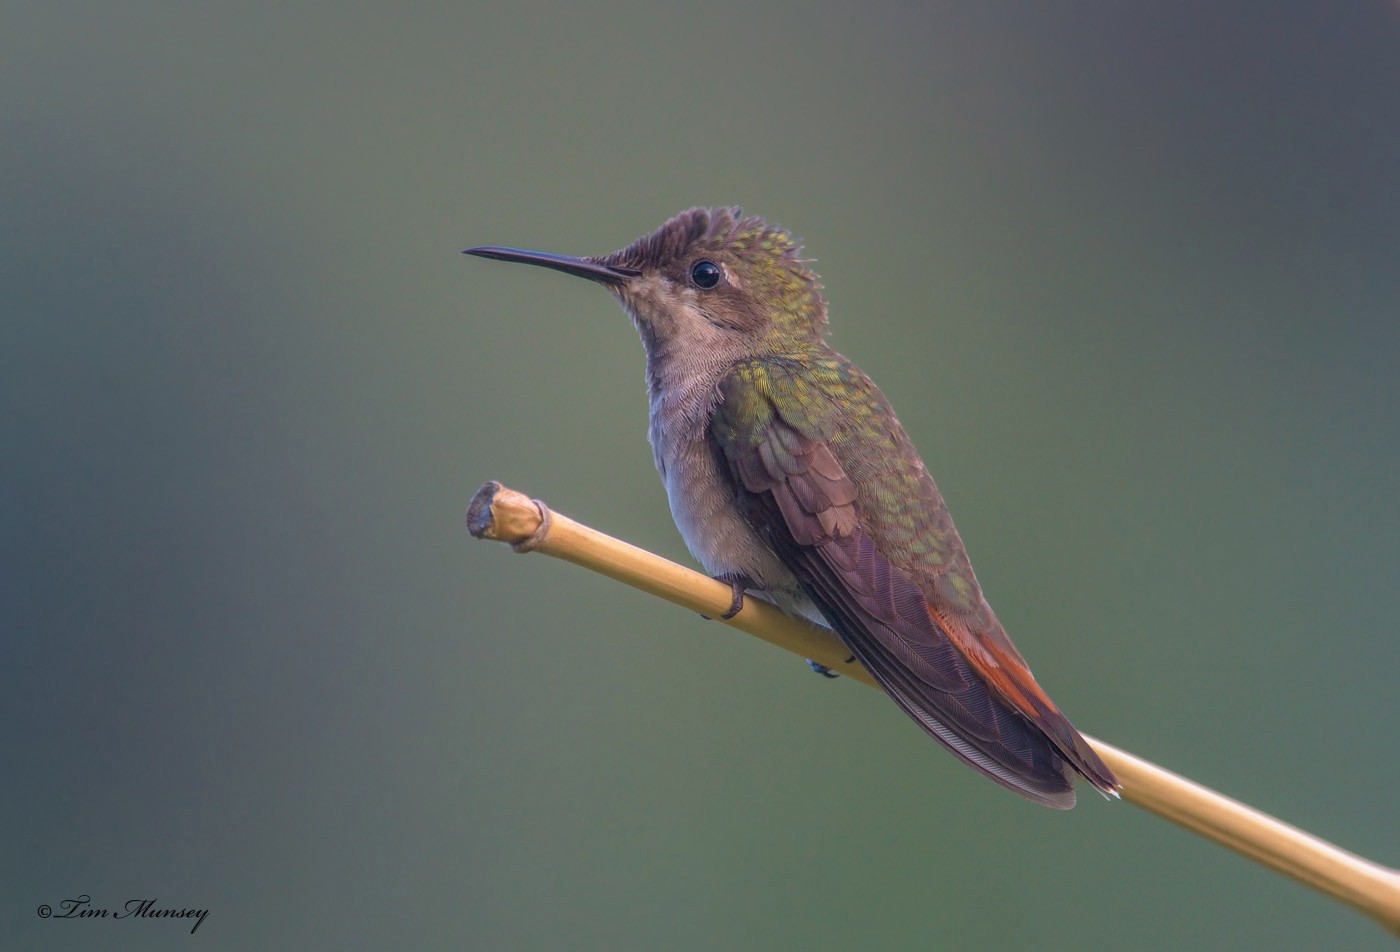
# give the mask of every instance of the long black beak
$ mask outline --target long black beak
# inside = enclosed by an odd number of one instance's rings
[[[633,269],[606,265],[590,259],[503,247],[484,246],[464,250],[462,253],[491,259],[536,265],[611,285],[621,285],[636,277],[640,276],[641,272]]]

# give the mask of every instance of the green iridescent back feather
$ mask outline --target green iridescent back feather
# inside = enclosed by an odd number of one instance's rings
[[[848,360],[820,343],[783,355],[752,358],[736,365],[722,384],[727,399],[716,408],[711,432],[720,445],[745,446],[754,451],[770,442],[773,421],[778,418],[803,435],[827,443],[856,488],[860,522],[890,562],[908,574],[932,601],[958,612],[979,628],[991,619],[981,617],[987,608],[964,548],[938,490],[889,405],[870,379]]]

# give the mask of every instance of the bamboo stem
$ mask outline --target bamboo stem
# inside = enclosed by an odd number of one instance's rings
[[[1373,917],[1400,936],[1400,871],[1381,866],[1086,734],[1086,738],[1121,781],[1123,798]],[[509,543],[518,551],[536,551],[577,564],[623,583],[716,619],[730,607],[731,587],[569,519],[514,490],[490,481],[472,499],[467,522],[472,536]],[[848,662],[849,652],[832,632],[788,615],[761,600],[749,598],[738,615],[724,623],[875,688],[879,686],[859,662]]]

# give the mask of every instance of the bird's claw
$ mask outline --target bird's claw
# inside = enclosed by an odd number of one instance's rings
[[[729,584],[732,591],[732,598],[730,608],[718,617],[722,620],[730,620],[736,616],[743,607],[745,592],[754,583],[747,576],[726,574],[724,575],[714,576],[715,580]],[[707,620],[714,620],[702,613],[701,617]]]
[[[835,679],[839,677],[831,668],[810,659],[806,659],[806,662],[813,671],[823,677],[829,679]]]

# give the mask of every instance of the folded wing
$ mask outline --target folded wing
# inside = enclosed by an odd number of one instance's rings
[[[1074,805],[1073,771],[1083,774],[1096,788],[1111,794],[1118,781],[1038,685],[998,624],[993,633],[976,632],[951,606],[940,607],[913,577],[883,553],[863,511],[860,488],[832,450],[836,422],[823,414],[821,393],[799,392],[811,386],[769,368],[740,368],[720,385],[723,399],[711,424],[712,443],[732,474],[735,492],[749,520],[792,571],[850,649],[906,713],[965,763],[1018,794],[1051,807],[1066,809]],[[933,504],[943,505],[929,479]],[[779,407],[801,408],[784,414]]]

